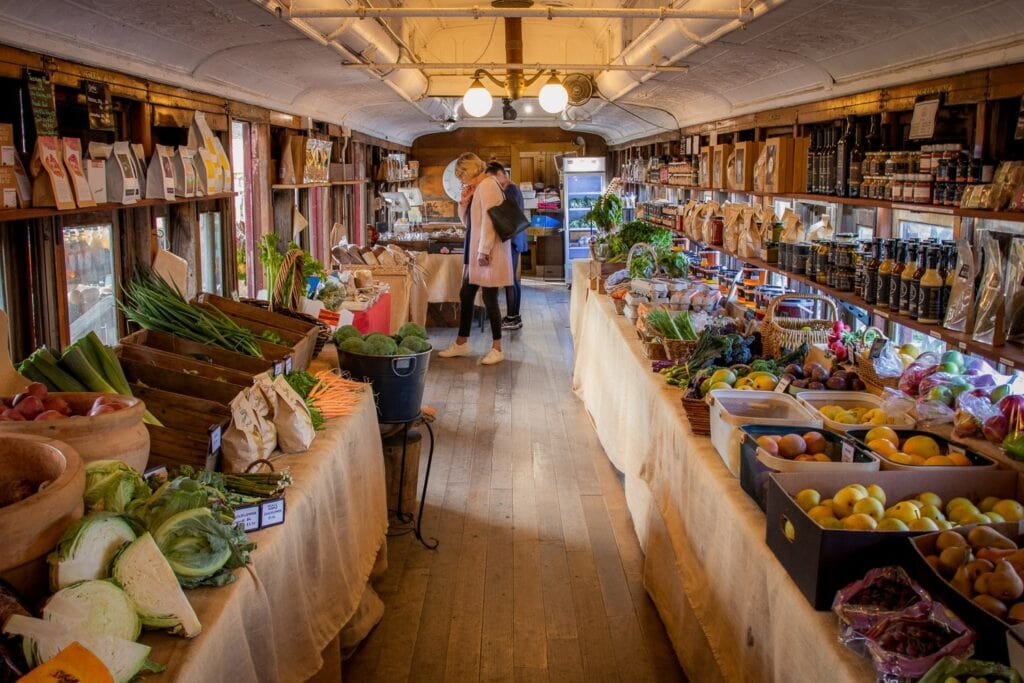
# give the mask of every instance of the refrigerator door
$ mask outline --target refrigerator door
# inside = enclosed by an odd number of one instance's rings
[[[566,170],[563,176],[564,192],[563,209],[565,213],[565,228],[566,250],[565,277],[567,284],[572,284],[572,261],[590,257],[590,243],[596,233],[592,223],[583,219],[604,191],[604,158],[565,158]],[[584,167],[595,168],[599,163],[600,169],[589,172],[572,172],[569,162],[578,162]]]

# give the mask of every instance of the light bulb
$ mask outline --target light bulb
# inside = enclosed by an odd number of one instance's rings
[[[568,94],[556,75],[552,74],[551,78],[548,81],[541,89],[539,95],[539,102],[542,109],[549,113],[557,113],[563,111],[568,103]]]
[[[473,117],[481,117],[486,115],[490,112],[493,103],[493,99],[491,95],[482,84],[479,78],[476,78],[464,95],[463,100],[463,105],[466,112]]]

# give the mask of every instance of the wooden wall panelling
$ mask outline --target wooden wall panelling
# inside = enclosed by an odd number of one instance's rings
[[[170,250],[188,262],[188,279],[190,292],[199,292],[199,254],[198,219],[195,203],[182,203],[169,206],[169,222],[168,220]]]
[[[13,359],[24,359],[35,347],[35,326],[31,310],[36,288],[33,278],[40,275],[33,273],[30,264],[29,241],[29,222],[11,222],[0,225],[0,251],[3,255],[3,271],[0,276],[4,281],[6,297],[5,306],[10,321],[11,351]]]
[[[273,231],[278,237],[279,244],[282,248],[291,238],[293,226],[293,212],[295,205],[295,190],[278,190],[273,192]]]

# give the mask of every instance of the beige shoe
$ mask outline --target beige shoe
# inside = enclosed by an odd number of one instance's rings
[[[492,347],[480,361],[480,365],[492,365],[500,363],[504,360],[504,356],[503,351],[496,349]]]
[[[466,356],[470,355],[471,350],[467,340],[467,343],[459,344],[454,342],[445,350],[438,352],[438,357],[446,358]]]

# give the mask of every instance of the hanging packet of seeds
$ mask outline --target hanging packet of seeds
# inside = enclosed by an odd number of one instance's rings
[[[957,255],[956,272],[952,286],[943,325],[946,329],[962,332],[973,330],[974,316],[974,293],[976,273],[974,258],[970,243],[964,236],[957,241]]]
[[[1016,237],[1012,240],[1007,264],[1006,281],[1004,291],[1006,336],[1007,340],[1016,342],[1024,341],[1024,237]]]
[[[993,346],[1001,346],[1005,342],[1003,278],[1003,261],[998,239],[990,232],[984,232],[981,237],[984,260],[984,268],[979,290],[976,318],[972,338],[976,341]]]

